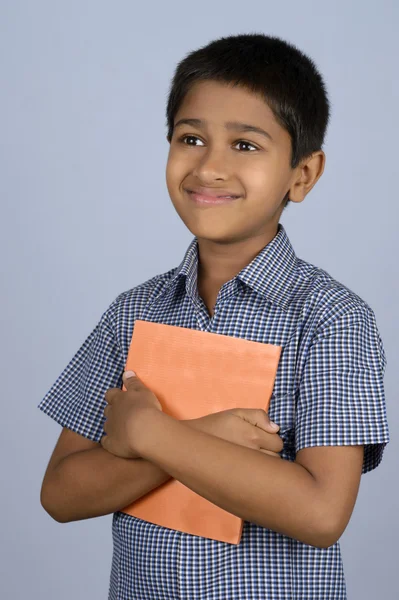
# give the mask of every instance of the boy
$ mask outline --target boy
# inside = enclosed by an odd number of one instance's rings
[[[279,218],[288,202],[302,202],[324,172],[325,156],[322,148],[329,117],[329,103],[322,77],[311,60],[293,46],[277,38],[256,34],[222,37],[182,59],[173,78],[167,106],[169,153],[166,172],[167,189],[177,213],[195,236],[179,266],[117,296],[40,404],[40,408],[64,427],[44,477],[41,500],[44,507],[57,521],[64,522],[113,513],[114,550],[109,593],[109,600],[217,600],[238,599],[345,600],[346,592],[339,540],[348,523],[356,501],[361,475],[377,467],[389,438],[383,385],[386,357],[373,312],[366,302],[320,268],[297,258]],[[127,391],[121,391],[123,371],[136,318],[154,321],[283,346],[268,415],[281,428],[277,436],[264,418],[264,448],[271,453],[281,450],[281,460],[236,442],[164,415],[156,397],[135,377],[124,379]],[[172,476],[217,505],[245,520],[240,545],[227,544],[157,526],[118,511]]]

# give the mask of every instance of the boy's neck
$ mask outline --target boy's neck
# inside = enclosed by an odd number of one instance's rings
[[[257,237],[234,244],[217,244],[203,238],[198,238],[198,249],[199,253],[198,272],[198,289],[207,289],[216,292],[221,288],[223,284],[232,279],[246,266],[252,262],[259,253],[277,234],[277,226],[272,231]]]

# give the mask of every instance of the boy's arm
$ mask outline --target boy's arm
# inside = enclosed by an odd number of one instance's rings
[[[278,461],[267,455],[196,430],[160,411],[146,411],[132,436],[135,448],[140,454],[197,493],[232,514],[308,544],[322,548],[329,547],[337,541],[347,526],[354,507],[359,487],[363,461],[363,446],[319,447],[305,448],[299,451],[295,462],[284,460]]]
[[[106,451],[100,444],[64,427],[55,446],[46,470],[41,489],[41,504],[48,514],[58,522],[67,522],[102,516],[121,510],[135,501],[169,480],[171,476],[156,465],[142,458],[134,459],[121,458]],[[190,427],[194,427],[195,419],[189,419]]]
[[[109,514],[122,509],[171,478],[160,467],[143,459],[127,459],[118,457],[106,451],[100,444],[87,439],[65,427],[61,433],[46,470],[41,489],[41,505],[56,521],[65,523]]]

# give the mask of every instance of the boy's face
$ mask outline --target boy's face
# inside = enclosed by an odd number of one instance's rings
[[[278,124],[271,110],[263,100],[243,89],[212,81],[202,81],[195,84],[185,98],[175,118],[174,124],[183,119],[195,118],[205,121],[203,127],[184,124],[175,127],[170,145],[166,171],[167,188],[175,209],[189,230],[199,238],[218,243],[232,243],[256,238],[269,240],[271,232],[276,233],[280,216],[284,207],[283,200],[298,176],[299,170],[292,170],[290,166],[291,154],[291,140],[287,131]],[[192,189],[199,186],[226,189],[241,197],[236,200],[220,205],[197,205],[185,189]],[[257,126],[266,131],[272,139],[255,132],[243,132],[225,129],[224,122],[236,121]]]

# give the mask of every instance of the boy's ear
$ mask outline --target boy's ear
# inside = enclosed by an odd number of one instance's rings
[[[324,171],[326,159],[325,153],[321,150],[313,153],[301,161],[300,165],[295,169],[296,173],[292,185],[289,190],[289,197],[292,202],[302,202],[306,196],[318,181]]]

